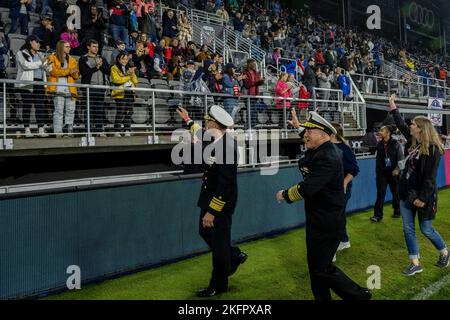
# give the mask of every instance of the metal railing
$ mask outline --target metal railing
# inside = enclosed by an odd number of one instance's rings
[[[2,137],[3,142],[0,146],[4,149],[14,149],[15,140],[22,138],[59,138],[66,137],[70,139],[56,139],[64,147],[86,147],[98,145],[111,139],[115,141],[124,137],[131,139],[141,138],[135,143],[144,144],[161,144],[161,137],[169,136],[176,129],[184,126],[176,111],[177,106],[184,105],[194,121],[202,122],[208,107],[214,104],[221,104],[235,118],[235,129],[274,129],[279,131],[282,138],[288,137],[290,130],[286,122],[290,117],[289,107],[298,107],[300,103],[312,105],[323,102],[336,102],[331,100],[283,98],[272,96],[239,96],[169,89],[174,85],[163,81],[152,81],[153,89],[149,83],[139,82],[138,87],[132,88],[75,84],[64,84],[10,80],[2,78],[0,85],[2,91],[0,104]],[[350,108],[364,109],[365,105],[360,102],[348,101],[340,101],[341,105]],[[56,85],[58,94],[45,94],[42,88]],[[76,88],[78,95],[76,99],[67,95],[66,87]],[[27,143],[27,148],[39,148],[42,144]],[[17,88],[19,84],[27,87]],[[31,141],[34,139],[26,139],[22,141]],[[168,89],[160,89],[165,85]],[[171,143],[169,138],[165,143]],[[178,88],[182,84],[178,82]],[[32,87],[34,92],[29,91]]]
[[[354,74],[353,79],[358,89],[367,95],[384,96],[388,96],[393,93],[395,93],[402,98],[426,98],[430,97],[445,98],[450,97],[450,92],[448,87],[444,84],[438,82],[433,84],[420,82],[420,81],[398,79],[376,76],[371,76],[363,74]]]

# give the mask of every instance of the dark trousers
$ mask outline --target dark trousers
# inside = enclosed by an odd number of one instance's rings
[[[350,182],[347,186],[345,197],[345,201],[344,214],[346,214],[346,210],[347,204],[351,196],[352,187],[352,183]],[[342,242],[347,242],[349,241],[348,232],[347,234],[347,230],[345,227],[344,234],[342,240]]]
[[[101,89],[89,89],[89,99],[90,121],[90,127],[92,132],[102,132],[104,128],[105,120],[105,90]],[[86,106],[85,115],[85,121],[86,125],[88,124],[87,117],[87,96],[85,99]],[[87,94],[87,91],[84,92]]]
[[[337,249],[342,236],[338,233],[332,234],[325,232],[318,234],[318,231],[313,232],[307,229],[306,232],[307,256],[312,292],[316,300],[331,300],[331,296],[330,289],[334,291],[341,299],[348,300],[358,300],[367,299],[366,290],[362,288],[332,263],[333,257]]]
[[[131,124],[132,108],[133,100],[131,96],[125,95],[125,98],[121,99],[117,99],[115,100],[116,104],[116,112],[115,123],[114,127],[117,132],[121,131],[121,125],[123,124],[124,126],[122,131],[131,131]]]
[[[49,105],[45,92],[44,86],[40,85],[34,85],[32,91],[25,89],[19,89],[18,92],[20,93],[22,106],[22,116],[23,122],[25,127],[29,127],[31,122],[30,117],[32,107],[34,106],[35,112],[35,116],[38,127],[43,127],[48,119],[48,109]]]
[[[399,176],[394,176],[390,173],[377,173],[376,179],[377,189],[377,199],[374,208],[374,216],[381,218],[383,217],[383,209],[384,201],[386,193],[387,186],[389,185],[393,198],[392,203],[395,215],[400,213],[399,206],[399,197],[398,192]]]
[[[199,234],[208,245],[212,251],[212,258],[213,268],[212,275],[210,280],[209,287],[214,288],[218,290],[225,291],[228,289],[228,278],[232,264],[236,262],[241,251],[239,248],[231,245],[231,229],[232,219],[231,214],[221,214],[215,217],[214,222],[214,228],[203,228],[202,220],[206,213],[206,211],[202,210],[200,215],[199,230]]]

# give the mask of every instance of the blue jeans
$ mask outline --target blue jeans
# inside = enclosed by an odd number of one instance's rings
[[[352,183],[349,183],[347,186],[345,197],[345,200],[344,215],[346,211],[347,204],[351,196],[352,187]],[[342,239],[342,242],[348,242],[349,240],[349,239],[346,227],[345,226],[344,235]]]
[[[402,217],[404,234],[409,256],[410,259],[420,259],[419,248],[415,233],[415,215],[412,211],[408,203],[404,201],[400,201],[400,212]],[[422,234],[428,238],[440,253],[443,253],[446,249],[446,245],[443,239],[437,231],[433,228],[432,224],[432,220],[423,220],[419,219],[419,224]]]
[[[125,44],[128,49],[129,45],[129,37],[128,30],[126,27],[112,24],[110,26],[110,31],[114,42],[114,46],[116,45],[118,40],[122,40]]]

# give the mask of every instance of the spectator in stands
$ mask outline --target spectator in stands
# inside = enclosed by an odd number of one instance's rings
[[[83,35],[82,40],[82,53],[84,53],[87,48],[87,42],[90,40],[96,40],[99,47],[98,52],[101,54],[103,46],[103,33],[106,29],[106,25],[104,20],[102,11],[97,8],[95,4],[91,4],[88,18],[84,20],[84,24],[82,24]]]
[[[222,81],[222,87],[223,85],[222,92],[232,97],[224,97],[224,108],[232,117],[234,119],[239,109],[238,104],[238,98],[240,94],[241,81],[246,79],[245,75],[236,76],[235,71],[236,67],[233,63],[228,63],[225,67],[223,76]]]
[[[184,69],[183,57],[180,55],[175,55],[171,60],[169,64],[169,75],[168,79],[171,80],[180,81],[182,77]]]
[[[300,119],[302,120],[306,120],[307,116],[307,111],[309,107],[309,102],[305,100],[309,100],[311,95],[308,91],[306,87],[301,80],[299,83],[299,99],[301,99],[298,105],[298,107],[300,110]]]
[[[223,71],[223,63],[224,63],[223,59],[223,55],[219,53],[215,53],[214,56],[213,61],[216,66],[216,68],[217,72],[222,73]]]
[[[211,59],[211,55],[209,52],[208,46],[205,43],[201,48],[199,53],[198,53],[196,57],[196,61],[200,63],[204,63],[202,62],[208,59]]]
[[[49,3],[52,9],[53,13],[53,18],[55,33],[58,35],[60,35],[67,21],[67,11],[69,4],[68,6],[67,0],[49,0]]]
[[[339,89],[343,92],[343,96],[345,100],[350,100],[352,99],[351,94],[351,86],[350,79],[345,74],[345,69],[343,72],[342,69],[338,67],[337,69],[336,67],[336,80],[339,86]]]
[[[42,17],[40,26],[33,29],[32,35],[33,35],[40,39],[41,41],[41,48],[47,51],[51,50],[56,48],[57,35],[52,24],[52,18],[49,16],[44,16],[46,17]]]
[[[117,47],[113,50],[111,58],[111,61],[116,61],[117,56],[121,53],[123,53],[128,54],[126,50],[126,45],[124,41],[120,40],[118,40],[116,46]]]
[[[131,31],[138,30],[140,29],[138,25],[138,20],[137,16],[138,6],[136,2],[132,1],[130,1],[129,10],[130,10],[129,29],[129,33],[131,33]]]
[[[209,13],[215,13],[216,9],[215,10],[215,6],[212,0],[207,0],[206,3],[206,5],[204,11],[205,11]]]
[[[20,33],[23,35],[28,35],[29,13],[31,10],[31,6],[32,0],[10,0],[9,8],[10,8],[9,16],[11,19],[11,27],[9,33],[16,33],[20,26]]]
[[[368,67],[365,69],[364,74],[368,77],[366,78],[365,79],[365,91],[367,94],[371,94],[373,91],[373,85],[374,81],[373,77],[375,74],[375,70],[373,67],[373,63],[371,62],[369,62]]]
[[[76,100],[78,96],[77,88],[73,86],[56,86],[52,85],[47,87],[46,94],[53,97],[54,105],[54,113],[53,124],[54,132],[57,137],[61,137],[63,130],[63,121],[68,133],[70,137],[73,132],[73,126]],[[52,66],[48,79],[48,81],[60,84],[73,84],[79,77],[78,63],[74,58],[70,56],[70,52],[71,48],[69,42],[63,41],[58,41],[56,48],[56,52],[48,58]]]
[[[177,18],[173,10],[167,10],[163,15],[163,22],[162,24],[163,26],[162,37],[168,45],[170,43],[172,38],[176,37],[178,34],[178,25]]]
[[[123,0],[113,0],[112,5],[110,9],[110,16],[109,20],[110,26],[110,32],[112,36],[114,44],[120,40],[124,42],[126,47],[128,46],[128,39],[129,35],[128,31],[129,17],[129,11]]]
[[[79,32],[80,39],[83,39],[85,35],[84,34],[84,30],[83,26],[87,24],[91,19],[91,7],[93,4],[95,5],[96,0],[76,0],[76,5],[80,8],[81,28]]]
[[[197,48],[195,43],[191,41],[187,43],[187,46],[186,57],[185,57],[187,61],[191,60],[195,60],[197,55]]]
[[[153,62],[149,54],[148,53],[148,49],[144,47],[144,43],[143,42],[139,40],[136,44],[136,50],[133,54],[132,59],[133,64],[136,68],[136,75],[139,77],[144,78],[151,79],[151,74],[153,66]]]
[[[314,56],[317,66],[321,66],[321,65],[325,64],[325,61],[323,53],[320,48],[317,48],[315,51]]]
[[[308,61],[308,65],[305,69],[305,73],[303,79],[303,83],[306,87],[308,91],[312,94],[314,86],[315,87],[317,87],[317,81],[315,69],[315,59],[313,58],[309,58]]]
[[[237,12],[233,21],[234,30],[240,33],[242,33],[245,24],[244,22],[244,18],[240,12]]]
[[[222,17],[223,20],[225,25],[229,25],[228,24],[230,20],[229,14],[228,14],[227,10],[226,10],[224,5],[222,5],[219,10],[216,11],[216,14]]]
[[[417,116],[413,119],[409,128],[398,112],[395,102],[395,96],[391,96],[390,101],[391,113],[398,128],[408,140],[407,147],[408,157],[404,168],[401,173],[399,194],[400,198],[400,212],[402,217],[404,233],[410,261],[409,266],[402,272],[406,275],[410,276],[423,271],[419,261],[419,249],[415,233],[415,218],[417,214],[421,232],[430,240],[439,252],[439,256],[436,266],[444,268],[449,266],[449,253],[444,240],[432,226],[432,220],[436,218],[437,208],[437,191],[436,178],[441,156],[445,152],[436,130],[430,120],[424,116]]]
[[[44,85],[35,83],[33,84],[22,82],[29,81],[47,82],[46,73],[50,69],[50,65],[43,54],[39,52],[40,48],[40,39],[32,35],[26,39],[25,43],[16,54],[16,62],[18,70],[16,80],[21,81],[15,84],[15,88],[21,97],[21,104],[23,109],[22,114],[23,121],[25,128],[25,137],[33,137],[30,128],[31,121],[30,116],[31,110],[34,104],[35,112],[35,116],[38,126],[38,136],[43,137],[48,136],[44,128],[47,109]]]
[[[82,54],[81,53],[80,43],[78,39],[78,34],[76,29],[71,27],[67,26],[63,27],[63,33],[61,33],[60,38],[61,41],[64,41],[69,43],[71,48],[70,54],[78,56]]]
[[[0,79],[7,79],[8,77],[6,73],[5,56],[6,55],[8,54],[9,50],[8,42],[6,38],[2,35],[0,35]]]
[[[400,143],[391,137],[395,130],[392,126],[383,126],[378,133],[381,139],[377,146],[376,169],[377,199],[374,208],[374,215],[371,219],[371,221],[378,222],[382,220],[383,216],[384,199],[386,194],[386,189],[388,184],[392,193],[393,199],[392,205],[394,209],[393,217],[398,218],[400,217],[400,210],[398,190],[399,178],[400,170],[398,166],[398,162],[404,159],[403,152]]]
[[[292,84],[288,82],[288,77],[290,76],[286,73],[281,73],[275,89],[275,93],[277,97],[286,98],[292,98],[293,96],[292,88]],[[288,100],[281,99],[277,99],[277,109],[281,109],[284,105],[286,108],[290,108],[291,104],[292,103]]]
[[[167,62],[162,46],[161,48],[160,46],[155,48],[155,52],[153,62],[153,67],[151,75],[152,80],[153,79],[162,79],[166,77],[167,77],[168,71],[168,66],[166,60]]]
[[[111,94],[116,103],[116,116],[114,128],[116,137],[121,137],[121,132],[124,132],[124,136],[128,138],[131,134],[131,126],[132,106],[134,99],[134,94],[132,90],[123,90],[136,87],[138,80],[136,76],[136,67],[130,67],[128,64],[129,60],[127,55],[124,53],[119,53],[116,59],[116,63],[111,68],[111,84],[124,89],[114,89]]]
[[[259,96],[259,87],[264,84],[265,80],[257,70],[257,65],[255,59],[248,59],[247,62],[247,68],[243,73],[246,77],[244,81],[244,86],[247,90],[247,95],[252,96]],[[251,103],[251,121],[249,129],[256,127],[257,113],[257,100],[252,98]]]
[[[79,68],[81,76],[81,83],[85,84],[102,86],[103,85],[107,85],[107,77],[109,77],[110,71],[110,67],[106,60],[98,54],[99,50],[99,43],[95,40],[90,40],[86,42],[88,52],[86,55],[82,56],[79,61]],[[104,132],[105,118],[105,89],[93,88],[89,88],[89,105],[90,107],[91,131],[98,134],[102,137],[106,137]],[[87,90],[85,90],[85,96],[87,96]],[[86,116],[86,122],[84,123],[88,124]]]
[[[317,73],[316,75],[318,80],[319,88],[323,89],[324,90],[320,90],[319,98],[323,100],[329,100],[330,98],[330,90],[332,86],[332,82],[334,81],[334,74],[329,72],[328,65],[327,67],[326,65],[321,68],[317,68]],[[328,102],[324,102],[320,105],[325,108],[328,104]]]
[[[190,85],[193,79],[196,72],[195,63],[193,60],[189,60],[186,64],[187,68],[184,70],[183,71],[182,76],[182,80],[184,84],[184,91],[191,91],[190,89]]]
[[[177,38],[173,38],[170,45],[171,51],[171,55],[174,56],[184,56],[186,52],[186,49],[183,44],[184,42],[185,41],[181,41]]]
[[[272,54],[272,63],[276,66],[278,66],[279,62],[279,61],[282,57],[281,51],[283,50],[280,48],[275,48]]]
[[[138,6],[136,15],[138,20],[138,30],[149,35],[151,41],[157,41],[157,30],[158,26],[155,17],[155,5],[153,0],[137,0],[137,4]]]
[[[181,42],[182,41],[188,42],[192,40],[193,31],[191,23],[188,20],[187,16],[185,13],[181,14],[178,23],[178,31],[179,29],[178,38]]]

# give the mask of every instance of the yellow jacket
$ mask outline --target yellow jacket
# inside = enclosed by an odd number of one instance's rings
[[[131,83],[131,87],[136,87],[138,80],[136,74],[132,75],[133,76],[125,75],[123,74],[122,70],[121,70],[115,65],[113,65],[111,69],[110,77],[112,86],[123,87],[127,82]],[[124,90],[116,89],[111,91],[111,97],[114,99],[123,99],[125,95]]]
[[[47,80],[49,82],[58,82],[59,77],[67,77],[67,81],[70,85],[70,83],[74,83],[78,79],[80,75],[77,61],[74,58],[70,57],[69,58],[68,68],[62,68],[61,63],[55,54],[52,54],[48,59],[51,64],[51,70]],[[69,87],[69,89],[73,99],[76,99],[78,96],[77,87]],[[47,86],[46,93],[49,94],[55,94],[57,89],[56,90],[56,86]],[[72,74],[70,74],[70,70],[74,69],[77,70]]]

